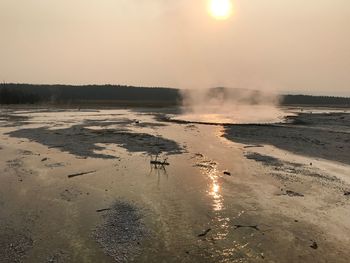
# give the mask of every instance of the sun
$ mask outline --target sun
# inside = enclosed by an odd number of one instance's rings
[[[212,16],[217,19],[226,19],[230,17],[232,13],[232,4],[231,0],[210,0],[209,3],[209,11]]]

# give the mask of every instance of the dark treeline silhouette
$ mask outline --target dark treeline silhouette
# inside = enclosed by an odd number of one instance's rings
[[[348,97],[343,97],[325,96],[321,96],[299,95],[285,95],[282,97],[281,104],[284,105],[312,105],[319,106],[317,105],[323,106],[321,105],[328,106],[339,106],[350,107],[350,98]]]
[[[0,85],[0,104],[67,104],[80,104],[113,105],[162,106],[173,106],[181,104],[181,93],[178,89],[155,87],[137,87],[121,85],[85,85],[81,86],[63,85],[44,85],[22,84],[12,84],[4,83]],[[303,105],[326,106],[339,106],[350,107],[350,98],[340,97],[320,96],[298,95],[284,95],[281,99],[281,105]]]
[[[140,105],[144,104],[149,105],[156,105],[163,106],[180,104],[181,98],[179,91],[175,89],[155,87],[138,87],[118,85],[85,85],[81,86],[63,85],[43,85],[21,84],[5,84],[0,84],[0,104],[25,104],[42,103],[65,104],[82,104],[86,103],[122,105]]]

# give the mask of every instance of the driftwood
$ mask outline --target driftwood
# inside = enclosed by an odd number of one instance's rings
[[[164,158],[163,160],[159,160],[158,158],[159,154],[157,154],[153,160],[153,157],[151,156],[150,164],[156,169],[165,169],[165,166],[169,166],[171,164],[166,160],[169,158]]]
[[[254,229],[258,231],[260,231],[259,226],[257,225],[243,225],[235,224],[237,225],[233,225],[237,228],[235,229],[242,228],[250,228]]]
[[[246,149],[249,148],[261,148],[265,146],[262,145],[249,145],[242,147]]]
[[[297,192],[291,191],[292,190],[287,190],[286,193],[286,195],[293,197],[304,197],[304,195]]]
[[[167,161],[163,160],[165,161],[151,161],[150,163],[154,165],[169,166],[170,165]]]
[[[277,194],[277,196],[282,196],[297,197],[304,197],[304,195],[300,193],[294,191],[288,190],[287,189],[285,193]]]
[[[66,177],[71,178],[79,176],[89,174],[97,172],[95,171],[89,171],[87,172],[83,172],[79,173],[71,174]]]
[[[98,213],[111,210],[111,208],[103,208],[105,209],[99,209],[95,211]]]
[[[206,230],[202,233],[197,236],[199,237],[203,237],[207,235],[211,230],[210,228]]]

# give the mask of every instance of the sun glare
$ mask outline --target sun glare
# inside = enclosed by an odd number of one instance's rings
[[[217,19],[225,19],[229,18],[232,12],[232,4],[231,0],[210,0],[209,5],[209,11],[212,16]]]

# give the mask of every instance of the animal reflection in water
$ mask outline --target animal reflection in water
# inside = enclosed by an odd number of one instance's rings
[[[161,177],[161,176],[165,175],[168,180],[168,175],[166,170],[166,166],[169,166],[170,164],[167,160],[169,159],[166,157],[163,158],[159,157],[159,154],[154,155],[156,156],[151,155],[150,166],[150,171],[149,176],[153,174],[156,174],[158,179],[157,180],[157,185],[159,188]]]

